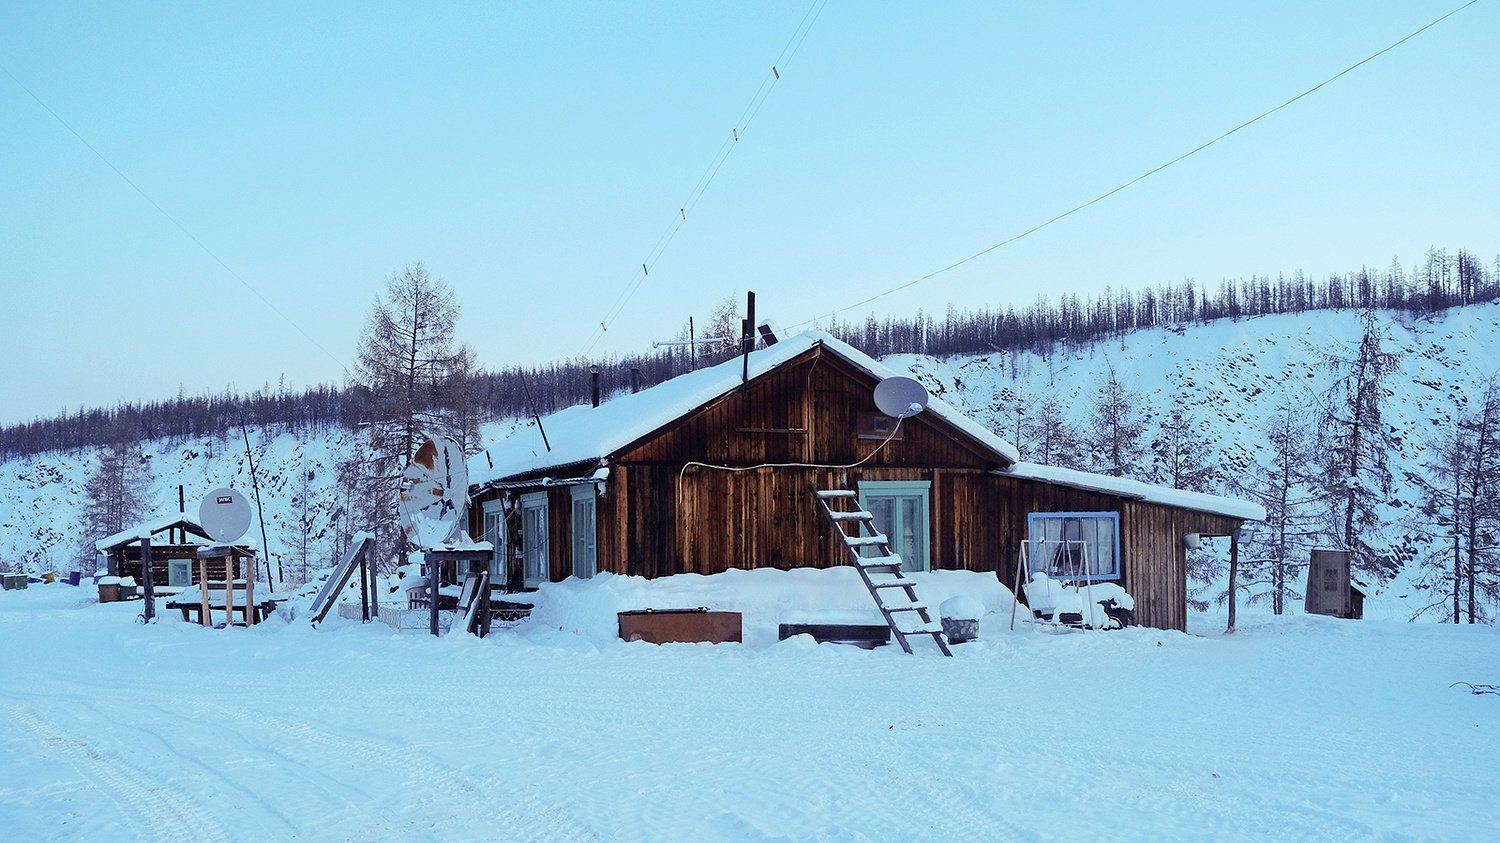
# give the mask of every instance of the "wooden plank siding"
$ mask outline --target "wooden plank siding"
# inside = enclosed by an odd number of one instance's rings
[[[1112,512],[1120,515],[1122,585],[1135,596],[1140,624],[1183,630],[1186,620],[1186,558],[1181,536],[1188,532],[1225,536],[1241,523],[1236,519],[1145,503],[1116,495],[997,474],[1002,459],[936,415],[922,414],[902,422],[900,439],[887,442],[856,437],[858,415],[877,411],[872,400],[875,378],[820,346],[609,455],[605,492],[596,500],[599,571],[648,577],[686,573],[715,574],[731,568],[825,567],[846,564],[846,553],[819,512],[813,490],[857,487],[860,481],[930,481],[929,536],[932,568],[995,572],[1007,589],[1014,583],[1015,567],[1032,512]],[[547,487],[550,512],[549,540],[552,580],[564,579],[572,574],[571,489]],[[541,489],[540,477],[587,477],[594,464],[533,472],[538,486],[503,493],[513,495]],[[482,503],[503,494],[491,489],[475,497],[470,522],[476,539],[482,529]],[[860,466],[842,469],[796,466],[753,467],[763,463],[851,464],[864,460]],[[511,555],[511,582],[520,581],[519,562]],[[746,469],[732,472],[692,462]]]
[[[1195,531],[1205,536],[1228,535],[1240,525],[1239,521],[1222,516],[1136,501],[1126,501],[1122,510],[1121,527],[1122,555],[1125,559],[1123,586],[1136,600],[1136,619],[1142,625],[1168,629],[1186,630],[1187,598],[1186,549],[1182,536]]]

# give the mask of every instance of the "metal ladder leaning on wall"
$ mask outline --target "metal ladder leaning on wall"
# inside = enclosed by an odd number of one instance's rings
[[[952,655],[943,635],[942,627],[930,617],[928,607],[918,599],[913,581],[902,574],[900,557],[891,551],[888,537],[880,533],[874,523],[872,513],[859,509],[856,492],[844,489],[815,491],[818,504],[850,555],[851,561],[898,642],[907,654],[913,653],[907,636],[930,635],[944,656]],[[833,509],[829,502],[848,500],[856,508],[852,510]],[[904,593],[908,603],[888,602],[886,597]],[[844,529],[846,524],[856,525],[856,535],[851,535]],[[861,550],[871,548],[876,555],[863,556]],[[867,535],[859,535],[861,525]],[[920,623],[910,623],[914,615]]]

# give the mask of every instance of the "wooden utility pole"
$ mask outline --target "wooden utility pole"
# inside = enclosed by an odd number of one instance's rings
[[[257,513],[262,535],[262,552],[268,555],[268,563],[266,567],[267,583],[268,587],[274,590],[274,585],[270,581],[271,569],[269,562],[269,549],[266,534],[257,474],[250,446],[247,429],[242,414],[241,416],[241,428],[245,443],[248,465],[252,481],[252,485],[256,501]],[[277,579],[284,581],[283,572],[278,570]]]
[[[150,623],[154,617],[154,586],[152,574],[151,543],[151,536],[142,536],[141,550],[144,602],[143,618],[146,623]]]
[[[1239,549],[1240,529],[1236,528],[1231,535],[1229,578],[1227,598],[1228,618],[1226,633],[1234,633],[1236,629],[1236,598]]]

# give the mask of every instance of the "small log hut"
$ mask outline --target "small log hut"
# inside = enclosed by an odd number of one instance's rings
[[[213,541],[202,526],[185,513],[178,512],[126,529],[96,542],[96,550],[105,556],[109,576],[134,577],[138,584],[143,584],[141,536],[150,535],[152,539],[151,554],[152,580],[157,589],[178,590],[199,583],[198,550]],[[226,568],[231,568],[235,579],[242,579],[245,572],[245,558],[253,552],[243,547],[240,552],[207,561],[207,575],[211,581],[225,581]]]
[[[880,414],[872,399],[876,383],[897,373],[827,333],[815,330],[599,405],[577,405],[546,417],[470,460],[472,537],[494,542],[491,582],[513,591],[596,572],[658,577],[682,573],[712,574],[735,568],[845,565],[846,555],[818,511],[814,489],[854,488],[911,570],[958,569],[995,572],[1008,589],[1014,581],[1023,542],[1068,538],[1095,548],[1090,576],[1118,583],[1134,596],[1138,624],[1184,630],[1187,613],[1186,536],[1233,536],[1245,521],[1265,518],[1258,504],[1144,484],[1137,481],[1021,462],[1016,448],[934,396],[926,411],[899,423]],[[1045,565],[1032,551],[1030,569]]]

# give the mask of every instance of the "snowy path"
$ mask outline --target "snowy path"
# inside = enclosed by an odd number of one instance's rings
[[[1453,681],[1496,682],[1500,637],[1496,630],[1296,619],[1256,622],[1233,639],[1143,631],[1094,636],[994,635],[948,660],[787,643],[767,648],[618,645],[597,649],[573,637],[499,635],[487,641],[401,638],[349,623],[320,631],[274,626],[214,633],[170,621],[147,629],[131,622],[134,606],[77,607],[79,591],[59,586],[0,596],[0,715],[10,726],[0,738],[0,827],[6,840],[88,839],[915,840],[1235,840],[1500,839],[1495,796],[1500,700],[1446,687]]]

